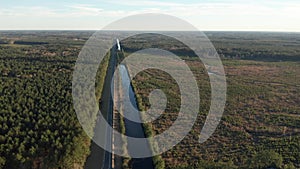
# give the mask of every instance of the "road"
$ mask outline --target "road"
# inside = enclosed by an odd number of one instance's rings
[[[100,109],[103,116],[106,117],[107,122],[112,126],[113,116],[113,93],[111,93],[111,85],[113,84],[112,80],[114,72],[116,68],[117,60],[116,54],[118,46],[116,43],[111,50],[111,55],[103,89],[100,106]],[[92,142],[91,149],[91,154],[88,158],[86,162],[85,169],[112,169],[112,154],[99,147],[96,143]],[[137,123],[124,118],[125,125],[126,131],[126,135],[133,137],[140,138],[144,138],[145,136],[143,128],[141,123]],[[131,167],[134,169],[154,169],[152,158],[131,158]],[[127,70],[124,65],[121,65],[121,73],[120,71],[122,82],[122,86],[128,86],[130,83],[129,93],[130,99],[132,104],[137,108],[137,104],[135,100],[135,94],[131,85]],[[99,139],[105,139],[106,146],[112,147],[112,133],[108,132],[108,129],[106,129],[106,134],[100,136],[101,138]],[[128,148],[132,149],[136,146],[128,142]],[[125,110],[123,111],[126,113],[132,113]],[[95,137],[100,137],[96,133]],[[139,114],[135,114],[136,116],[140,116]],[[101,122],[97,119],[97,123]]]
[[[116,50],[117,46],[115,45],[114,45],[111,50],[111,55],[105,79],[105,83],[103,87],[103,89],[100,106],[100,110],[103,116],[106,117],[107,122],[112,126],[113,116],[113,103],[111,89],[113,73],[114,73],[116,65]],[[91,153],[89,157],[88,157],[84,168],[87,169],[111,169],[112,167],[112,155],[111,153],[106,151],[100,147],[95,143],[92,140],[91,149]],[[112,138],[112,133],[108,132],[108,128],[105,135],[104,133],[104,138],[107,145],[111,147],[112,143],[111,144]],[[99,136],[99,134],[97,135],[96,133],[95,137]],[[101,121],[97,120],[97,123]]]

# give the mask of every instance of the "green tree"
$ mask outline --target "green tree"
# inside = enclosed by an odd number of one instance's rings
[[[273,168],[281,168],[283,164],[283,159],[281,155],[276,152],[272,150],[266,150],[261,152],[260,152],[255,155],[251,160],[250,163],[249,168],[256,168],[260,169]]]
[[[0,157],[0,168],[3,168],[5,166],[6,160],[4,157]]]

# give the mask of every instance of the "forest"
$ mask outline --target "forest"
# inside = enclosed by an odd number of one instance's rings
[[[15,39],[14,43],[8,43],[0,46],[0,69],[1,73],[0,98],[0,168],[75,168],[83,166],[86,158],[89,154],[90,139],[86,135],[78,122],[76,115],[73,109],[71,90],[72,72],[78,54],[84,42],[83,40],[80,44],[76,41],[67,43],[59,44],[60,40],[52,40],[59,38],[67,42],[69,37],[68,33],[61,33],[55,32],[50,36],[45,36],[45,34],[40,32],[25,32],[21,33],[1,32],[1,37],[3,42],[7,42]]]
[[[294,33],[238,32],[205,32],[215,47],[223,61],[227,79],[228,93],[225,111],[221,122],[213,136],[203,144],[198,144],[198,135],[208,112],[210,100],[210,89],[207,72],[199,59],[183,43],[177,43],[174,48],[172,42],[162,36],[137,37],[133,40],[127,39],[121,41],[122,50],[119,54],[119,63],[125,57],[138,50],[150,47],[159,47],[170,51],[180,56],[187,63],[197,79],[201,98],[198,119],[193,129],[186,138],[172,149],[152,159],[157,168],[246,168],[300,168],[300,99],[300,63],[300,34]],[[91,140],[84,132],[77,119],[72,102],[72,72],[79,53],[83,45],[93,32],[89,31],[0,31],[0,164],[0,168],[8,169],[21,168],[47,168],[51,169],[66,168],[83,168],[86,160],[90,153]],[[168,102],[165,112],[155,122],[143,124],[146,135],[151,136],[162,132],[168,128],[176,118],[179,107],[178,98],[178,87],[169,75],[158,70],[149,69],[138,74],[132,82],[140,109],[149,109],[148,93],[153,89],[160,88],[167,94]],[[96,97],[100,99],[108,60],[104,60],[98,68]],[[152,38],[159,39],[151,43]]]

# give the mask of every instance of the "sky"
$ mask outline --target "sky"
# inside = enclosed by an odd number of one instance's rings
[[[200,30],[207,31],[268,31],[291,32],[300,32],[300,1],[298,0],[200,0],[188,0],[186,1],[180,0],[89,0],[11,0],[0,0],[0,30],[99,30],[110,23],[126,16],[143,13],[157,13],[168,14],[183,19],[196,27]]]

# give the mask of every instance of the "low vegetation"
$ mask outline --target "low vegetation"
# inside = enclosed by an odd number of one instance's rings
[[[298,61],[300,53],[296,47],[288,44],[298,43],[299,38],[288,38],[283,34],[270,34],[260,36],[253,33],[242,35],[238,33],[237,37],[241,36],[245,39],[235,38],[236,34],[229,33],[222,36],[217,33],[211,33],[212,41],[216,46],[222,58],[226,74],[228,87],[226,107],[221,123],[211,138],[202,145],[198,141],[200,132],[209,109],[210,101],[210,88],[208,75],[202,63],[192,55],[180,55],[188,65],[197,79],[201,98],[198,119],[194,127],[182,142],[161,155],[166,168],[281,168],[299,168],[300,143],[299,139],[300,135],[299,104],[299,77],[300,67]],[[136,76],[132,83],[134,87],[140,110],[147,110],[150,106],[148,96],[153,89],[162,89],[167,96],[168,100],[166,112],[153,122],[144,124],[147,135],[158,134],[168,129],[176,119],[180,103],[179,89],[174,80],[169,74],[155,69],[147,69]],[[147,47],[152,47],[151,40],[147,39],[147,35],[121,41],[126,56],[138,50],[143,49],[143,46],[131,49],[134,44],[130,42],[150,42]],[[251,46],[247,46],[249,37],[258,42]],[[236,53],[232,52],[224,53],[223,48],[228,48],[228,52],[234,50],[233,46],[239,49]],[[250,49],[254,52],[249,55],[242,55],[246,49]],[[259,55],[259,50],[270,44],[264,53]],[[172,41],[159,41],[165,47]],[[278,55],[273,55],[274,50]],[[273,47],[276,45],[281,47]],[[177,47],[181,49],[185,47]]]
[[[199,144],[198,139],[210,106],[210,87],[208,75],[202,63],[187,47],[180,43],[171,48],[174,41],[159,35],[140,36],[122,41],[123,52],[119,52],[118,59],[119,64],[128,55],[138,50],[150,47],[156,47],[168,50],[180,56],[190,68],[197,80],[200,94],[200,108],[197,121],[188,135],[177,145],[170,150],[152,159],[157,169],[162,168],[188,169],[193,168],[300,168],[299,160],[300,156],[300,106],[299,55],[300,35],[295,33],[214,32],[206,32],[207,36],[211,39],[222,59],[226,73],[228,89],[226,106],[222,120],[214,134],[204,144]],[[82,168],[90,151],[90,140],[84,132],[77,119],[72,103],[71,89],[72,73],[79,51],[92,32],[83,32],[61,31],[57,32],[35,31],[21,31],[13,32],[0,32],[0,168],[10,169],[19,168]],[[180,98],[178,85],[170,75],[157,69],[148,69],[138,74],[132,82],[140,109],[147,109],[151,107],[148,96],[151,91],[158,88],[164,91],[168,99],[166,110],[157,120],[143,125],[147,136],[156,135],[168,129],[176,119],[180,105]],[[96,95],[97,99],[101,98],[102,88],[109,59],[105,59],[99,67],[96,84]],[[128,167],[129,159],[123,159],[124,168]],[[120,119],[120,129],[124,134],[123,120]]]

